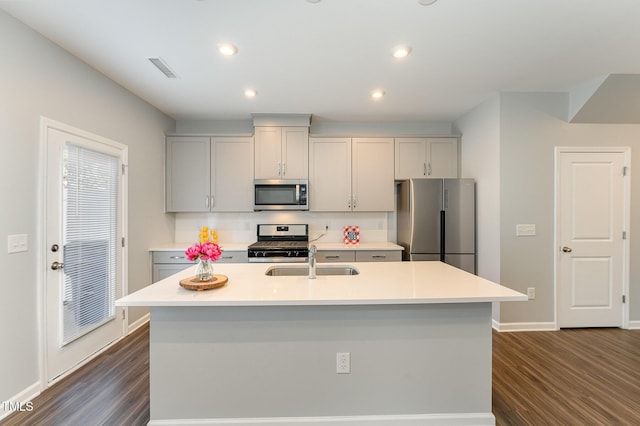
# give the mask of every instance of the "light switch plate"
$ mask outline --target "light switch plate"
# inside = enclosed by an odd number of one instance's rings
[[[8,235],[8,253],[12,253],[25,252],[28,250],[28,234],[16,234],[14,235]]]
[[[536,225],[534,224],[517,224],[516,227],[516,236],[535,236],[536,234]]]

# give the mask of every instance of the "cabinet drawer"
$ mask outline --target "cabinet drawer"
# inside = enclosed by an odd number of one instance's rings
[[[186,263],[178,264],[169,264],[166,263],[162,264],[153,264],[152,271],[152,282],[154,283],[177,273],[191,266],[190,264],[184,264]]]
[[[165,264],[170,263],[195,263],[188,260],[184,251],[154,251],[152,257],[152,263],[161,263]]]
[[[362,251],[356,251],[356,255],[355,257],[357,262],[380,262],[401,261],[401,251],[391,250],[364,250]]]
[[[316,256],[318,262],[354,262],[356,259],[355,251],[351,250],[337,250],[333,251],[318,251]]]
[[[247,251],[224,251],[223,249],[222,256],[215,263],[248,263],[248,256]]]

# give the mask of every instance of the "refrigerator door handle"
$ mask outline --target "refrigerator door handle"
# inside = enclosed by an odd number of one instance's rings
[[[445,224],[446,214],[444,210],[441,210],[440,213],[440,259],[443,263],[445,260],[445,244],[446,238],[445,231],[446,229]]]

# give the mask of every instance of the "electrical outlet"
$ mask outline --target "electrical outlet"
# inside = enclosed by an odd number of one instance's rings
[[[338,352],[336,355],[336,374],[350,374],[350,352]]]
[[[528,299],[530,300],[535,299],[536,295],[535,294],[535,287],[529,287],[528,289],[527,287],[527,291]]]

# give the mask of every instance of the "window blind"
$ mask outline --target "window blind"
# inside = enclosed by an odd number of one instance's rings
[[[63,210],[64,278],[62,300],[63,324],[62,345],[68,344],[114,318],[115,314],[116,275],[117,267],[116,257],[117,253],[118,199],[119,159],[113,156],[77,146],[67,142],[63,156]]]

